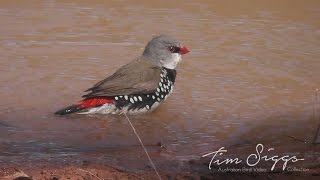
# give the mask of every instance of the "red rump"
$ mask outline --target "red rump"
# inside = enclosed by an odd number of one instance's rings
[[[87,108],[97,107],[107,103],[113,103],[113,100],[111,99],[109,99],[105,97],[96,97],[92,98],[87,98],[83,100],[78,102],[78,103],[75,104],[78,105],[82,107]]]

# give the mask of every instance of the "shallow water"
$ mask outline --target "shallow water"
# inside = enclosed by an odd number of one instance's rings
[[[127,63],[141,53],[146,43],[155,35],[165,33],[174,36],[192,51],[183,57],[183,62],[179,65],[177,79],[174,92],[167,101],[155,111],[149,114],[130,117],[145,144],[153,145],[159,142],[166,146],[165,150],[152,146],[148,146],[154,159],[183,160],[197,158],[201,155],[222,146],[235,148],[252,147],[261,142],[273,147],[283,148],[291,153],[303,153],[311,151],[287,137],[289,135],[308,141],[312,140],[319,119],[315,119],[313,113],[315,107],[320,106],[320,102],[315,102],[315,90],[320,87],[320,23],[320,1],[256,1],[246,0],[237,2],[231,1],[170,1],[164,0],[159,3],[152,3],[144,0],[134,3],[130,1],[110,2],[82,0],[75,2],[48,0],[31,3],[19,1],[0,1],[0,8],[0,93],[2,97],[0,105],[0,163],[11,163],[23,161],[44,160],[50,158],[67,161],[67,157],[103,159],[122,163],[131,158],[133,163],[137,155],[144,157],[143,152],[124,116],[79,116],[57,117],[52,113],[62,107],[79,100],[84,91],[98,81],[113,73],[115,69]]]

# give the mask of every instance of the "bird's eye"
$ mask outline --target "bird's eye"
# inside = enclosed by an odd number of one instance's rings
[[[167,48],[169,49],[168,50],[173,53],[178,53],[180,49],[179,47],[171,46]]]

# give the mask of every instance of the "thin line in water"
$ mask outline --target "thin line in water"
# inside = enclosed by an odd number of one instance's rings
[[[129,123],[138,139],[146,154],[151,164],[159,179],[160,180],[161,180],[161,178],[151,158],[149,155],[149,154],[142,141],[135,129],[133,125],[127,115],[126,112],[123,111],[124,114]]]

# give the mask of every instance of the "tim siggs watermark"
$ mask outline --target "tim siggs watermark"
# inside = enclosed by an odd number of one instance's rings
[[[282,170],[293,171],[298,171],[302,172],[309,171],[309,169],[303,168],[294,167],[290,167],[286,168],[288,164],[289,163],[293,163],[304,160],[304,158],[299,158],[295,156],[286,155],[282,156],[276,155],[272,156],[264,155],[264,146],[260,143],[256,145],[256,152],[248,155],[245,162],[241,159],[237,157],[235,158],[229,158],[221,159],[222,155],[227,152],[227,148],[226,150],[225,147],[221,147],[219,150],[215,151],[202,155],[202,157],[212,156],[211,160],[208,166],[208,167],[211,171],[211,168],[212,164],[220,165],[235,164],[245,163],[247,165],[246,167],[238,168],[223,168],[219,167],[217,171],[224,172],[266,172],[269,170],[266,168],[259,168],[257,167],[261,161],[269,162],[267,161],[273,162],[272,166],[270,167],[270,171],[274,171],[275,166],[279,163],[282,163]],[[274,148],[270,148],[265,152],[269,152],[274,150]],[[219,157],[220,159],[216,159]]]

